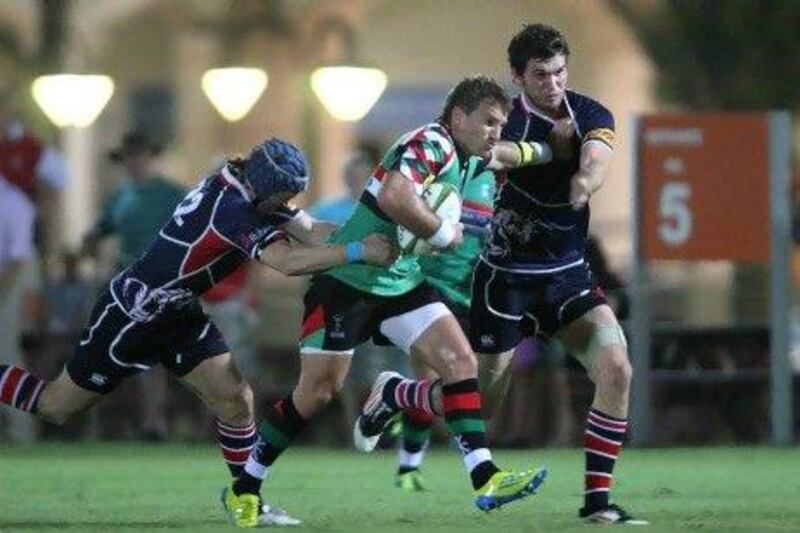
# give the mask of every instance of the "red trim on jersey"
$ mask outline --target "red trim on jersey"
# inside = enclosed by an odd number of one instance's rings
[[[300,335],[301,339],[304,338],[310,334],[315,332],[324,327],[325,323],[325,316],[323,307],[320,304],[303,322]]]
[[[208,228],[199,240],[192,245],[182,265],[180,275],[184,276],[192,272],[202,269],[219,256],[226,252],[231,248],[231,244],[212,228]]]
[[[203,300],[211,303],[215,303],[225,301],[238,294],[245,287],[248,277],[250,264],[244,261],[239,267],[227,276],[218,282],[207,291],[201,295]]]
[[[373,177],[377,180],[381,182],[382,182],[385,177],[387,173],[387,170],[382,166],[378,166],[375,170],[373,174]]]
[[[492,216],[494,212],[493,208],[484,204],[467,200],[463,200],[462,207],[466,209],[472,210],[484,215]]]

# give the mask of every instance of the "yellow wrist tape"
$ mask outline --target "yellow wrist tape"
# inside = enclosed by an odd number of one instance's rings
[[[520,155],[520,162],[519,166],[523,166],[528,165],[534,162],[537,157],[537,153],[530,142],[516,142],[516,145],[519,151]]]

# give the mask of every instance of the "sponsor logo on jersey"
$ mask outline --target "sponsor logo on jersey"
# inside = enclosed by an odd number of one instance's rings
[[[145,283],[133,277],[127,277],[121,283],[121,290],[115,291],[125,312],[133,319],[138,322],[148,322],[162,312],[167,305],[188,302],[193,296],[191,290],[182,288],[170,289],[152,289]]]

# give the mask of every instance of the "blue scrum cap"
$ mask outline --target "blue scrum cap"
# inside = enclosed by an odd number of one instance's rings
[[[279,139],[273,138],[267,140],[253,148],[244,165],[243,176],[252,189],[255,195],[255,204],[277,193],[284,192],[290,192],[297,194],[306,190],[309,182],[309,166],[304,153],[297,146]]]

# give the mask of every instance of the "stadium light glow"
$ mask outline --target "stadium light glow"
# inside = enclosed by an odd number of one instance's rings
[[[342,121],[357,121],[364,117],[378,100],[387,85],[387,75],[379,69],[350,66],[327,66],[316,69],[311,76],[311,84],[314,92],[328,112],[335,118]]]
[[[38,77],[34,80],[31,87],[33,98],[51,122],[59,128],[74,127],[82,128],[91,125],[105,107],[114,92],[114,83],[110,77],[102,75],[55,74]]]
[[[245,117],[268,86],[268,77],[266,72],[259,68],[230,67],[211,69],[205,72],[202,77],[201,85],[204,92],[215,108],[225,120],[232,122],[237,121]]]

